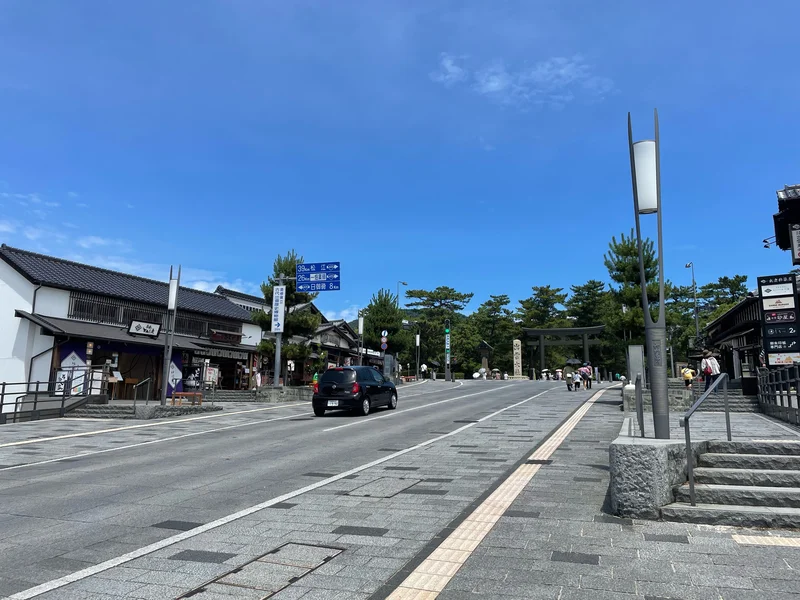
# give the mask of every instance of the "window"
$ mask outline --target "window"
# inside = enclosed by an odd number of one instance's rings
[[[320,380],[321,383],[349,384],[356,382],[356,374],[354,370],[350,369],[345,369],[341,370],[335,369],[330,369],[324,372]]]

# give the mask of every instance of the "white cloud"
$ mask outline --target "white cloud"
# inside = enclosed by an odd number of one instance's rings
[[[347,308],[337,311],[327,311],[324,313],[326,318],[329,320],[337,320],[342,319],[349,322],[357,318],[358,316],[359,307],[356,305],[352,305]]]
[[[27,227],[23,232],[26,238],[33,241],[38,239],[42,237],[45,233],[45,231],[39,228]]]
[[[89,206],[88,204],[84,203],[77,203],[76,206],[80,208],[88,208]]]
[[[48,214],[48,212],[41,209],[34,209],[30,211],[31,214],[39,219],[43,220],[47,218]]]
[[[87,236],[80,238],[75,242],[79,247],[87,249],[102,247],[112,247],[126,251],[130,249],[130,244],[126,241],[117,239],[98,237],[100,236]]]
[[[79,195],[78,193],[73,191],[69,191],[67,194],[67,196],[71,198],[75,198],[79,197]]]
[[[0,220],[0,233],[15,233],[17,228],[15,224],[9,221],[5,220]]]
[[[56,202],[45,202],[45,206],[52,208],[59,207],[60,205],[60,203]]]
[[[560,108],[580,97],[586,99],[595,99],[603,97],[615,88],[611,79],[593,74],[591,68],[580,55],[570,57],[553,57],[537,62],[531,66],[524,66],[515,69],[509,68],[501,61],[495,61],[474,71],[471,78],[471,89],[476,93],[499,104],[523,109],[531,105],[544,105]],[[457,70],[452,77],[448,76],[449,71],[443,68],[438,72],[440,76],[432,79],[449,87],[467,80],[468,71],[464,67],[451,63]]]
[[[432,81],[443,84],[447,87],[451,87],[457,83],[468,80],[469,72],[456,62],[462,61],[464,57],[456,57],[444,52],[440,56],[439,68],[435,71],[428,74]]]

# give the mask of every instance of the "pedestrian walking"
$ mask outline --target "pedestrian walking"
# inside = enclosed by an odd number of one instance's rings
[[[681,373],[683,377],[686,389],[691,390],[693,381],[697,373],[692,369],[687,366],[682,369]]]
[[[719,363],[709,350],[706,350],[703,354],[703,358],[701,364],[701,372],[703,373],[705,380],[705,392],[709,389],[714,381],[718,378],[721,372]]]
[[[581,389],[582,381],[582,377],[579,371],[575,371],[573,375],[573,383],[575,391],[579,391]]]

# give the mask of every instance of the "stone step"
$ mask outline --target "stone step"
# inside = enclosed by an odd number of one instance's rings
[[[694,471],[696,483],[724,485],[783,487],[800,487],[800,470],[773,470],[751,469],[715,468],[698,467]]]
[[[693,507],[689,503],[677,502],[664,506],[661,510],[662,517],[665,521],[717,525],[770,528],[800,528],[800,509],[788,507],[766,507],[737,505],[699,504]]]
[[[800,470],[800,456],[784,455],[747,454],[743,453],[737,454],[715,453],[705,453],[700,455],[698,463],[700,467],[709,467],[743,469],[760,469],[767,470],[771,469],[784,470]]]
[[[135,411],[132,406],[106,405],[86,405],[66,413],[66,418],[86,418],[109,419],[134,419]]]
[[[800,488],[794,487],[777,487],[733,485],[695,484],[695,496],[696,502],[706,504],[758,506],[763,507],[785,507],[800,508]],[[675,498],[676,502],[688,503],[690,499],[689,485],[687,483],[675,489]]]
[[[800,440],[795,441],[785,440],[763,441],[740,441],[732,442],[715,440],[708,443],[708,452],[712,453],[745,454],[786,455],[800,456]]]

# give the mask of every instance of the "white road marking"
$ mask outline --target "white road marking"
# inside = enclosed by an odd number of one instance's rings
[[[356,474],[455,435],[476,425],[478,423],[470,423],[450,432],[341,473],[226,516],[188,531],[164,539],[120,556],[65,576],[36,586],[9,596],[7,600],[27,600],[106,571],[175,544],[195,537],[201,534],[238,520],[269,507],[315,490],[354,474]],[[508,406],[482,418],[481,421],[491,418],[512,408],[519,406],[556,388],[551,388],[529,398]]]
[[[151,440],[117,447],[94,451],[90,451],[78,454],[54,458],[35,462],[16,465],[0,468],[0,472],[7,471],[53,463],[61,461],[117,451],[171,441],[237,428],[256,425],[300,417],[307,413],[298,413],[290,415],[269,419],[237,424],[201,431],[184,434],[155,440]]]
[[[151,423],[132,425],[87,432],[82,432],[57,436],[47,437],[0,444],[0,448],[24,445],[72,438],[81,437],[128,430],[161,426],[178,424],[192,421],[231,416],[235,415],[274,410],[282,408],[311,404],[308,402],[298,402],[296,403],[285,403],[280,406],[276,406],[254,409],[250,409],[231,412],[223,412],[219,414],[206,415],[176,420],[162,421]]]
[[[396,410],[389,413],[378,416],[365,418],[345,424],[322,430],[326,432],[337,430],[342,428],[355,426],[370,422],[374,420],[391,417],[397,415],[449,402],[494,391],[498,391],[512,386],[511,384],[497,388],[487,389],[482,391],[430,403],[402,410]]]

